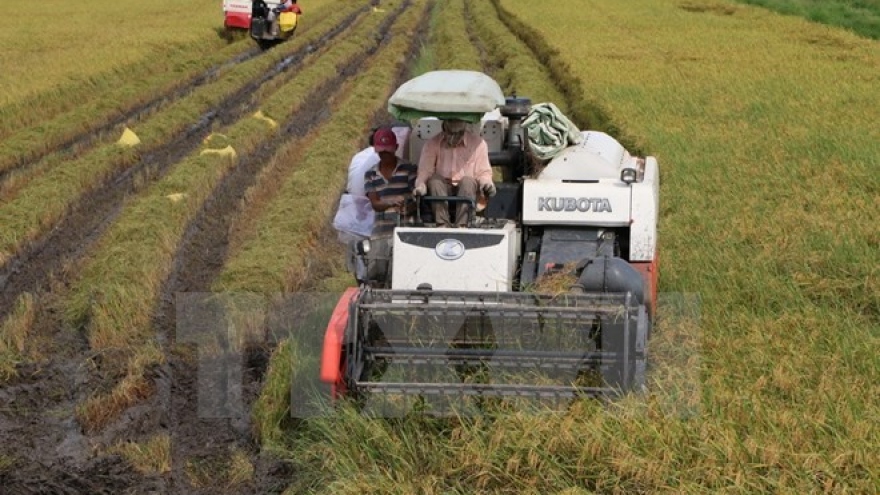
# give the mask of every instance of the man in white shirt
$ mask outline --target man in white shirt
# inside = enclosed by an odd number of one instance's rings
[[[365,174],[379,163],[380,159],[378,153],[376,153],[373,140],[376,129],[374,128],[370,133],[368,140],[369,146],[360,151],[353,156],[348,169],[348,177],[346,191],[349,194],[360,197],[365,197],[364,180]]]
[[[365,268],[357,262],[354,248],[356,242],[369,237],[374,217],[372,205],[366,195],[365,186],[365,173],[379,165],[380,158],[374,147],[374,136],[379,127],[374,127],[370,132],[368,138],[368,146],[354,155],[349,165],[346,189],[340,201],[340,207],[344,202],[350,206],[347,216],[340,215],[341,207],[337,212],[334,224],[338,231],[338,240],[348,246],[347,264],[350,271],[358,273]],[[399,159],[406,160],[408,139],[411,128],[406,124],[397,122],[392,129],[399,144],[396,153]],[[358,232],[353,232],[351,228],[339,228],[344,225],[350,227],[355,220]],[[358,212],[352,215],[352,211]]]

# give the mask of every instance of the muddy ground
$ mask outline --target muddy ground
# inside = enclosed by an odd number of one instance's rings
[[[242,158],[236,168],[224,179],[189,226],[176,255],[172,273],[164,283],[154,317],[157,338],[165,350],[167,363],[149,370],[154,389],[148,399],[125,411],[121,418],[99,432],[85,432],[75,417],[76,404],[119,379],[106,373],[101,364],[108,358],[90,350],[86,336],[66,325],[58,302],[92,246],[117,216],[126,198],[164,175],[177,162],[198,147],[213,123],[234,122],[253,108],[252,93],[273,77],[287,77],[296,71],[304,56],[296,56],[282,61],[276,74],[252,81],[173,142],[150,153],[141,162],[104,182],[72,208],[56,228],[0,268],[0,319],[10,313],[17,297],[26,292],[38,295],[37,311],[32,332],[37,359],[19,366],[18,376],[0,389],[0,492],[12,494],[230,493],[281,493],[295,474],[287,463],[260,452],[247,411],[257,396],[272,346],[262,345],[250,350],[241,364],[243,413],[230,417],[206,418],[199,414],[199,361],[194,345],[176,341],[175,297],[178,293],[207,291],[223,267],[228,249],[230,226],[241,210],[241,198],[273,153],[287,140],[305,138],[311,130],[331,117],[330,103],[344,80],[357,76],[362,60],[341,69],[336,77],[316,90],[310,102],[286,124],[282,137],[265,143],[256,153]],[[164,474],[142,474],[120,454],[108,452],[107,447],[126,441],[142,443],[162,433],[171,437],[171,472]],[[208,474],[223,471],[222,461],[233,452],[244,453],[254,469],[250,481],[234,484]],[[306,52],[318,50],[342,33],[367,11],[366,7],[345,20]],[[311,281],[329,275],[338,260],[321,262],[317,253],[310,277]],[[380,28],[372,51],[381,49],[390,34],[390,26],[400,12],[394,12]],[[413,38],[412,58],[428,27],[426,16]],[[56,151],[73,146],[88,147],[90,140],[86,136],[59,145]],[[378,109],[373,123],[365,123],[365,128],[390,121],[384,109]],[[156,100],[182,98],[188,91],[180,88]],[[138,107],[128,115],[133,119],[152,107]],[[329,229],[321,234],[325,242],[333,242]],[[407,70],[396,75],[398,84],[406,79]],[[257,52],[252,51],[229,64],[244,60]],[[204,77],[195,79],[192,86],[205,83]],[[32,161],[22,161],[21,168],[31,165]]]

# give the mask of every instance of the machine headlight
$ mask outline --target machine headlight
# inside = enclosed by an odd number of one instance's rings
[[[637,181],[637,173],[636,169],[632,168],[625,168],[622,169],[620,178],[623,183],[630,184]]]

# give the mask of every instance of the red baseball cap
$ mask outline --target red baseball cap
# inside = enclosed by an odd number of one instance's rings
[[[395,133],[389,128],[381,128],[375,132],[373,139],[374,144],[374,148],[377,153],[385,151],[390,152],[396,152],[398,147],[397,139]]]

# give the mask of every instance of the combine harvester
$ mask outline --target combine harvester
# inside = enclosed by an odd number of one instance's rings
[[[292,37],[296,29],[301,11],[296,3],[285,6],[284,0],[223,0],[224,26],[227,32],[233,31],[246,30],[261,48],[267,49]]]
[[[401,414],[415,406],[424,412],[442,414],[483,403],[488,398],[531,399],[563,405],[578,397],[612,398],[645,387],[647,347],[657,301],[657,224],[659,200],[659,167],[655,157],[632,157],[617,140],[602,132],[579,132],[581,143],[567,146],[553,158],[538,164],[528,159],[529,135],[523,124],[533,107],[529,99],[505,96],[496,82],[480,72],[436,70],[404,83],[389,100],[389,110],[397,117],[414,122],[409,143],[411,162],[416,163],[423,144],[440,131],[441,121],[432,117],[474,119],[489,147],[497,191],[482,211],[471,217],[467,228],[441,228],[431,224],[425,205],[436,201],[461,202],[457,197],[422,197],[417,222],[395,227],[387,270],[347,290],[335,307],[324,336],[320,380],[330,385],[333,397],[350,397],[384,414]],[[370,263],[371,240],[357,243],[357,256],[365,263]]]

